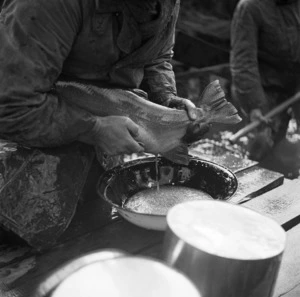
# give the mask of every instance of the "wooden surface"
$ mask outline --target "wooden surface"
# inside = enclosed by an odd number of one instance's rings
[[[146,230],[135,226],[123,220],[109,206],[99,199],[95,199],[81,205],[69,229],[60,240],[60,244],[50,250],[38,253],[24,243],[5,245],[0,246],[0,297],[24,297],[30,296],[38,284],[50,273],[64,263],[88,252],[108,248],[116,248],[132,254],[141,254],[156,258],[160,258],[161,249],[164,236],[163,232]],[[300,180],[285,180],[282,186],[283,179],[282,175],[262,169],[257,166],[247,166],[236,173],[240,186],[236,198],[230,202],[234,203],[247,196],[251,200],[243,202],[242,207],[248,207],[272,218],[285,227],[288,237],[287,246],[284,255],[274,296],[300,297],[300,226],[299,222],[300,212]],[[256,183],[246,182],[250,180],[257,178]],[[263,179],[264,175],[268,178]]]

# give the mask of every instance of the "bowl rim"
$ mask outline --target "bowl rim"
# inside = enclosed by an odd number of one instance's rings
[[[99,196],[113,207],[123,212],[128,213],[135,215],[140,215],[148,217],[166,218],[167,214],[153,214],[136,212],[118,205],[114,203],[110,200],[106,198],[106,196],[101,194],[99,189],[102,181],[107,175],[112,175],[119,171],[128,169],[130,167],[143,163],[149,163],[155,161],[156,159],[160,160],[163,159],[168,161],[172,163],[172,162],[162,156],[148,156],[145,157],[129,161],[122,165],[117,166],[111,169],[106,171],[101,175],[97,184],[97,192]],[[196,156],[189,155],[189,161],[193,160],[200,161],[211,164],[217,167],[224,169],[229,172],[233,179],[235,184],[233,193],[226,199],[223,201],[229,201],[233,196],[236,192],[238,187],[238,181],[236,176],[233,171],[222,165],[209,161],[200,158]],[[213,198],[214,200],[219,201],[219,200]]]

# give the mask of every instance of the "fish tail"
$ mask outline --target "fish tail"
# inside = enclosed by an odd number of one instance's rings
[[[238,114],[237,110],[231,103],[226,100],[224,92],[219,82],[219,80],[215,80],[208,85],[203,92],[201,96],[199,107],[204,109],[206,117],[206,122],[211,123],[215,123],[236,124],[242,120]]]

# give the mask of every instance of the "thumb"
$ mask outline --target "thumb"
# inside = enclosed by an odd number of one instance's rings
[[[137,138],[139,135],[139,126],[134,122],[130,119],[128,119],[127,123],[126,121],[126,126],[129,132],[133,138]]]
[[[196,120],[197,116],[196,109],[196,107],[193,102],[187,99],[184,100],[184,101],[186,109],[188,113],[190,119],[192,120]]]

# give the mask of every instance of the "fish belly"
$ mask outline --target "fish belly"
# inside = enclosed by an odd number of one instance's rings
[[[168,108],[152,103],[129,91],[118,89],[104,89],[92,86],[87,86],[75,83],[62,83],[57,85],[57,90],[60,96],[70,103],[87,111],[97,116],[105,117],[106,116],[124,116],[128,117],[136,123],[139,127],[139,136],[135,139],[144,146],[146,152],[156,154],[162,154],[173,149],[179,145],[186,132],[189,122],[186,112],[182,110],[176,110]]]

